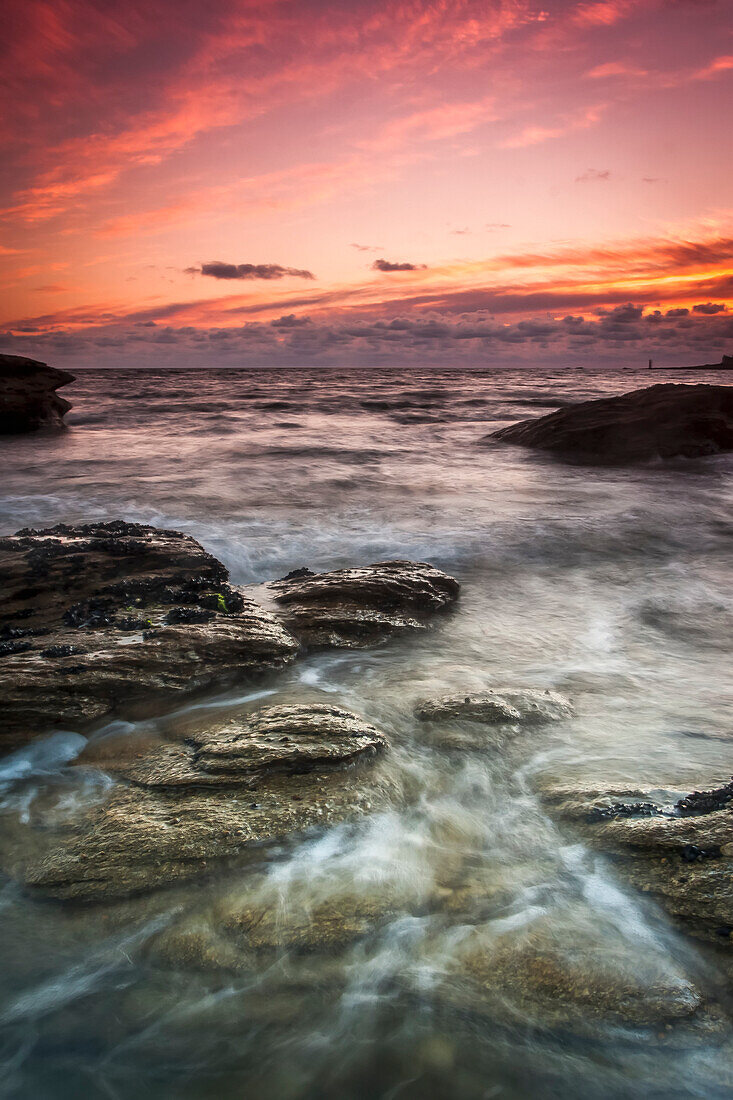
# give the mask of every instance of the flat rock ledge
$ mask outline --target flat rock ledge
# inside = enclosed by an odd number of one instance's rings
[[[733,450],[733,386],[691,385],[669,383],[656,385],[618,396],[579,403],[544,416],[510,425],[486,437],[486,441],[498,441],[548,451],[589,462],[637,462],[656,458],[699,457]]]
[[[415,716],[422,721],[464,721],[489,725],[539,725],[568,718],[574,713],[570,702],[560,694],[551,691],[490,689],[477,692],[451,694],[418,702],[414,709]]]
[[[283,839],[311,827],[332,825],[367,812],[395,795],[394,783],[377,762],[387,743],[380,731],[351,712],[330,704],[264,707],[240,719],[233,719],[181,743],[161,742],[139,751],[118,745],[106,756],[104,741],[91,743],[76,763],[96,767],[120,779],[103,803],[92,808],[61,842],[23,862],[16,844],[4,855],[4,868],[34,893],[55,899],[93,901],[119,898],[196,876],[248,855],[255,856],[264,842]]]
[[[620,874],[643,892],[649,894],[693,935],[730,949],[733,935],[733,786],[733,782],[713,790],[693,793],[676,802],[666,801],[648,790],[600,791],[555,787],[543,792],[543,800],[551,811],[581,828],[587,840],[610,854]]]
[[[74,376],[67,372],[53,368],[42,362],[16,355],[0,354],[0,434],[21,434],[38,430],[59,429],[64,428],[63,417],[71,407],[71,403],[58,396],[57,389],[74,381]]]
[[[319,574],[302,568],[269,585],[269,591],[278,607],[277,614],[289,631],[307,646],[360,648],[370,646],[402,632],[424,629],[430,616],[449,608],[457,599],[461,587],[456,580],[429,564],[396,560],[380,562],[363,568],[341,569]]]
[[[37,530],[29,528],[0,539],[0,581],[4,593],[0,614],[0,695],[4,701],[0,753],[21,745],[54,725],[74,729],[126,708],[141,698],[180,695],[245,674],[257,674],[280,666],[295,657],[300,645],[275,617],[229,583],[227,569],[190,536],[122,520]]]

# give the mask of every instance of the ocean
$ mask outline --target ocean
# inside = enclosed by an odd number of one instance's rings
[[[646,788],[674,795],[727,782],[732,769],[731,455],[627,467],[582,465],[486,440],[494,429],[571,403],[665,381],[720,381],[715,375],[653,374],[646,371],[442,369],[310,370],[84,370],[64,393],[73,403],[66,433],[0,440],[0,532],[117,517],[185,531],[227,564],[233,583],[253,588],[303,566],[316,570],[401,558],[432,562],[462,582],[458,608],[426,632],[363,650],[313,654],[260,683],[210,695],[211,712],[229,714],[256,692],[340,702],[388,732],[394,766],[412,798],[351,825],[321,830],[262,853],[260,865],[109,906],[76,908],[32,901],[9,879],[0,880],[0,1095],[44,1100],[239,1097],[409,1100],[417,1097],[592,1100],[638,1097],[724,1099],[733,1091],[731,1024],[721,1015],[697,1031],[602,1020],[589,1032],[547,1018],[547,992],[506,994],[504,1010],[482,1015],[453,974],[469,940],[477,935],[501,953],[540,934],[562,958],[589,958],[606,975],[634,973],[715,993],[716,954],[681,934],[662,911],[623,883],[614,866],[548,813],[540,792],[552,785],[594,790]],[[247,975],[152,964],[145,945],[168,923],[190,913],[204,926],[213,922],[222,898],[249,892],[259,903],[303,919],[345,896],[406,898],[368,936],[328,954],[283,951],[255,960]],[[511,741],[448,754],[432,744],[411,710],[419,697],[485,687],[550,689],[570,698],[575,716]],[[98,778],[71,766],[89,731],[57,729],[0,763],[0,833],[8,844],[42,804],[49,828],[70,829],[80,809],[102,795]],[[474,888],[482,899],[474,922],[425,900]],[[138,727],[124,712],[91,736]],[[148,725],[175,723],[181,702]]]

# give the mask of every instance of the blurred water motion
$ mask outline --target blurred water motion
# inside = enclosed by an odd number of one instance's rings
[[[95,736],[156,735],[248,704],[304,697],[339,701],[385,729],[409,802],[351,825],[316,833],[268,851],[257,868],[111,906],[76,909],[31,902],[9,881],[0,894],[0,1094],[15,1097],[104,1097],[443,1098],[728,1097],[732,1030],[721,1015],[684,1025],[625,1023],[580,998],[563,1016],[543,985],[518,981],[527,955],[540,949],[565,974],[586,973],[605,990],[617,983],[667,995],[679,1010],[713,990],[709,957],[681,938],[657,909],[621,886],[611,866],[547,817],[535,791],[552,780],[596,788],[642,785],[678,792],[728,779],[733,698],[727,657],[733,613],[730,580],[730,458],[623,469],[586,468],[480,442],[495,427],[574,401],[635,388],[647,377],[619,372],[311,371],[261,371],[83,372],[68,394],[74,402],[67,435],[3,441],[2,530],[119,517],[188,531],[227,564],[236,583],[256,585],[304,565],[316,569],[394,558],[429,560],[457,576],[463,586],[459,609],[428,633],[366,651],[314,654],[255,688],[245,685],[141,724],[120,717]],[[0,762],[0,828],[11,841],[29,820],[49,831],[71,828],[79,808],[104,796],[104,779],[68,765],[86,742],[78,730],[63,730]],[[418,698],[488,686],[551,688],[572,698],[575,717],[496,745],[484,730],[463,728],[464,750],[448,752],[412,714]],[[154,948],[169,929],[194,929],[214,938],[229,915],[258,914],[261,944],[245,965],[202,968],[162,961]],[[322,942],[334,911],[368,931]]]

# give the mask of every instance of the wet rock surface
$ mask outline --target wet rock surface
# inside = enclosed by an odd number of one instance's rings
[[[64,427],[63,416],[72,407],[70,402],[58,396],[57,389],[74,381],[74,376],[67,372],[53,368],[42,362],[16,355],[0,354],[0,434],[20,434],[45,429],[57,430]]]
[[[375,644],[395,634],[424,628],[431,616],[450,607],[457,599],[460,586],[456,580],[429,564],[406,561],[385,561],[363,568],[341,569],[319,574],[298,570],[269,585],[269,590],[278,607],[277,615],[295,636],[308,646],[358,648]]]
[[[78,765],[97,766],[121,779],[103,803],[92,808],[53,849],[23,860],[10,850],[3,855],[4,868],[33,891],[49,897],[87,901],[120,897],[191,877],[247,854],[254,856],[265,840],[281,839],[313,826],[331,825],[369,811],[384,798],[396,795],[395,783],[375,760],[386,746],[384,735],[356,715],[332,705],[306,704],[295,706],[263,708],[239,720],[230,720],[182,743],[158,742],[139,751],[123,750],[118,759],[93,746],[78,758]]]
[[[620,874],[641,891],[652,896],[692,934],[730,948],[733,926],[733,783],[710,791],[694,793],[676,801],[651,796],[649,791],[601,792],[555,788],[545,793],[545,801],[552,811],[582,827],[585,839],[611,855]]]
[[[520,937],[492,935],[490,927],[474,929],[461,952],[460,965],[444,993],[456,1007],[491,1017],[506,1016],[540,1027],[567,1028],[577,1033],[592,1033],[598,1023],[615,1019],[619,1024],[641,1027],[691,1019],[702,1007],[703,999],[690,981],[671,964],[658,957],[649,958],[644,966],[632,965],[619,952],[604,946],[598,937],[579,931],[571,944],[561,942],[556,929],[542,921]]]
[[[487,439],[555,452],[560,455],[575,456],[587,462],[630,462],[661,458],[705,456],[733,450],[733,386],[689,385],[669,383],[652,386],[625,394],[576,404],[542,417],[513,424],[493,433]]]
[[[299,644],[270,613],[228,583],[226,568],[189,536],[144,525],[115,521],[74,526],[61,525],[45,530],[26,529],[0,539],[0,575],[4,596],[0,617],[0,690],[4,708],[0,751],[8,750],[45,731],[51,724],[75,727],[123,709],[139,698],[182,694],[241,675],[278,667],[295,656]]]
[[[313,770],[346,765],[384,750],[386,742],[380,731],[344,708],[327,704],[307,704],[265,707],[239,719],[233,719],[204,733],[186,738],[185,742],[158,745],[147,751],[100,763],[108,773],[141,786],[153,788],[249,787],[256,789],[266,777],[281,774],[299,775]],[[94,756],[94,745],[79,757],[77,763],[85,766]]]
[[[552,691],[514,690],[502,690],[456,693],[418,702],[415,707],[415,716],[423,721],[464,721],[489,725],[517,724],[526,725],[538,725],[563,719],[572,716],[572,704],[563,696]]]

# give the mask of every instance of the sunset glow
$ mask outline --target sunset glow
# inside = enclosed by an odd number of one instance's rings
[[[498,365],[537,361],[637,365],[651,355],[670,363],[710,362],[733,345],[733,154],[727,128],[733,82],[733,27],[728,0],[547,0],[456,0],[332,3],[327,0],[159,0],[121,5],[101,0],[11,0],[4,44],[3,183],[0,242],[3,349],[73,365],[296,365],[452,361]]]

